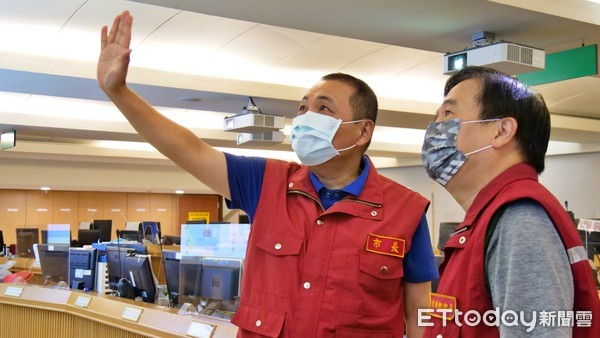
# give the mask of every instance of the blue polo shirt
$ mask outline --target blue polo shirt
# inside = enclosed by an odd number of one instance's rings
[[[252,221],[257,208],[260,197],[266,163],[266,158],[239,156],[225,153],[229,180],[231,201],[226,201],[229,208],[244,210]],[[438,273],[432,249],[427,221],[424,214],[413,236],[411,248],[403,259],[404,277],[408,282],[419,283],[438,279]],[[310,179],[315,189],[318,193],[323,206],[326,210],[332,205],[348,195],[358,196],[363,190],[370,168],[370,163],[364,156],[361,163],[362,171],[358,178],[342,189],[330,190],[325,187],[315,174],[310,171]]]

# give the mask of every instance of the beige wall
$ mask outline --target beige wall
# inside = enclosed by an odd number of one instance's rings
[[[222,214],[221,196],[215,195],[206,195],[196,194],[182,195],[158,193],[137,193],[115,192],[81,191],[55,191],[0,189],[0,230],[2,230],[5,243],[11,244],[16,242],[16,228],[35,227],[41,230],[47,230],[47,224],[70,224],[73,238],[77,238],[77,230],[80,222],[89,222],[95,219],[109,219],[113,221],[112,238],[116,238],[116,229],[123,230],[127,221],[160,221],[163,235],[178,235],[180,231],[180,224],[187,222],[187,216],[189,211],[211,212],[211,220],[221,220]],[[184,203],[179,202],[182,198]]]

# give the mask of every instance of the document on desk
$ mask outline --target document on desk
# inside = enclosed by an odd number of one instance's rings
[[[91,301],[91,297],[82,296],[78,296],[76,301],[75,301],[74,305],[79,307],[86,308],[88,307]]]
[[[123,312],[121,316],[122,319],[124,319],[136,322],[138,321],[140,317],[143,310],[139,308],[136,308],[127,306]]]
[[[5,296],[17,297],[17,298],[21,297],[21,295],[23,291],[23,287],[16,287],[10,286],[12,287],[7,287],[5,291]]]
[[[215,325],[193,321],[192,322],[187,332],[187,335],[192,337],[199,338],[211,338],[216,328],[216,325]]]

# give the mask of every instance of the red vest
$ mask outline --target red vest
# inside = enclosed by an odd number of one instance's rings
[[[464,314],[472,309],[481,315],[492,308],[491,300],[485,285],[484,277],[485,241],[486,230],[493,215],[502,205],[521,199],[531,199],[537,201],[546,211],[553,222],[566,250],[583,245],[578,233],[572,221],[561,205],[551,193],[538,183],[537,174],[533,167],[525,164],[519,164],[510,168],[492,181],[478,194],[468,211],[463,222],[457,227],[457,231],[448,241],[444,250],[446,258],[440,267],[440,280],[437,293],[449,297],[442,297],[442,304],[446,300]],[[573,276],[574,288],[574,304],[573,311],[592,311],[592,327],[587,328],[573,326],[573,337],[598,337],[600,332],[600,302],[587,258],[570,264]],[[475,326],[465,325],[464,318],[459,318],[462,326],[457,326],[454,319],[446,322],[446,326],[441,325],[443,320],[435,317],[431,320],[435,326],[426,328],[425,337],[435,338],[440,334],[444,337],[499,337],[498,327],[481,324]],[[440,297],[432,296],[434,301]]]
[[[428,205],[428,201],[416,193],[378,174],[372,164],[362,193],[357,197],[349,196],[324,211],[310,181],[308,167],[268,159],[259,203],[250,233],[239,308],[232,320],[239,328],[237,337],[372,337],[383,338],[402,337],[404,329],[403,274],[403,255],[410,250],[412,237]]]

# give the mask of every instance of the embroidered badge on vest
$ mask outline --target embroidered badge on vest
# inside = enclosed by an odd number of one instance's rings
[[[429,313],[431,316],[439,318],[444,318],[447,320],[451,320],[454,318],[456,307],[456,298],[452,296],[445,295],[436,293],[430,293],[430,304],[429,308],[434,311]]]
[[[378,235],[371,233],[370,232],[367,238],[366,249],[367,251],[385,255],[400,257],[404,257],[405,245],[405,240],[397,238],[390,237]]]

